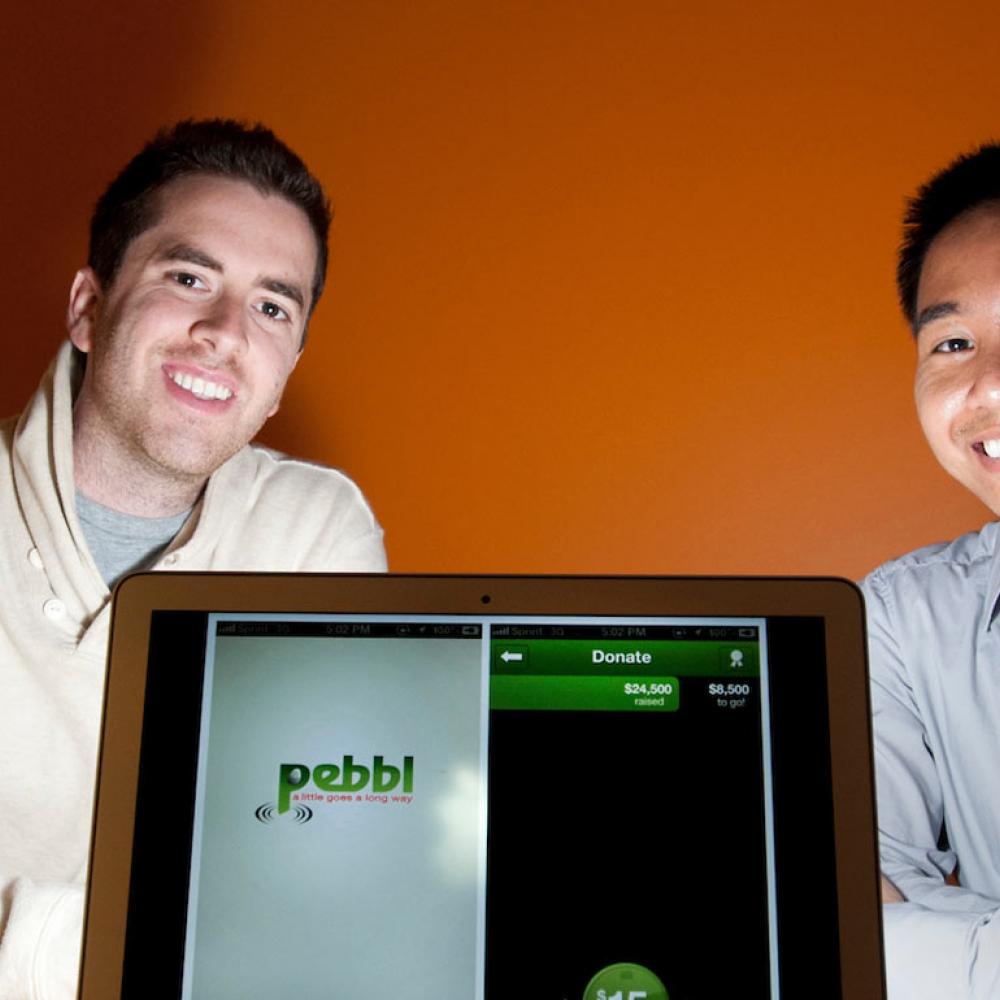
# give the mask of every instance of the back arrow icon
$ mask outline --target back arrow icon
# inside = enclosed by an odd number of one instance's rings
[[[504,662],[516,661],[523,661],[523,654],[505,651],[499,656]]]

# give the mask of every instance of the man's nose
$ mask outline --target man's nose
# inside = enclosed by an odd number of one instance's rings
[[[239,350],[246,346],[246,316],[243,303],[233,296],[221,295],[207,304],[192,324],[191,331],[192,338],[220,352]]]

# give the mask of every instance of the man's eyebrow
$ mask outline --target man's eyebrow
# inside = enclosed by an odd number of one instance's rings
[[[223,264],[205,252],[188,244],[176,244],[165,247],[157,257],[161,260],[184,262],[204,267],[219,273],[225,273]],[[299,286],[276,278],[263,277],[256,282],[257,286],[282,296],[297,304],[300,309],[305,309],[305,293]]]
[[[184,262],[201,266],[221,273],[224,269],[220,262],[206,253],[188,244],[175,244],[164,248],[158,256],[161,260]]]
[[[958,314],[960,310],[957,301],[946,301],[929,306],[922,310],[918,315],[913,327],[914,335],[919,334],[922,328],[930,323],[939,319]]]
[[[305,307],[305,296],[302,289],[298,285],[293,285],[281,280],[272,278],[262,278],[257,282],[258,286],[283,296],[296,303],[303,311]]]

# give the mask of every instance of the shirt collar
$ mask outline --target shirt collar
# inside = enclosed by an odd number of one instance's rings
[[[983,529],[991,531],[992,537],[991,541],[992,557],[987,585],[985,608],[989,610],[983,619],[982,630],[985,632],[995,627],[1000,610],[1000,550],[997,545],[1000,540],[1000,524],[995,522]]]

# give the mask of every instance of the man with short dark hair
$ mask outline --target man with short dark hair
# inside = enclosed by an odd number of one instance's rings
[[[134,158],[103,195],[94,213],[88,262],[73,278],[68,311],[69,338],[24,413],[0,426],[0,510],[5,528],[0,541],[0,572],[5,584],[0,627],[0,1000],[74,997],[109,615],[109,587],[135,568],[302,571],[381,571],[386,567],[380,529],[358,488],[338,471],[279,456],[249,443],[278,406],[324,282],[329,211],[322,189],[297,156],[264,127],[214,120],[182,123],[160,134]]]
[[[868,608],[887,970],[890,999],[958,999],[1000,997],[1000,736],[1000,521],[950,542],[927,547],[879,567],[863,583]],[[915,396],[921,426],[940,465],[1000,516],[1000,146],[990,145],[960,159],[925,185],[909,205],[898,269],[899,297],[915,338],[917,353]]]

